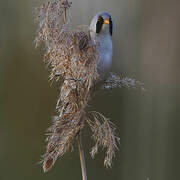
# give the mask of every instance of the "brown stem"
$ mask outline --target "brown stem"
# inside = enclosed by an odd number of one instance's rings
[[[66,11],[67,7],[66,7],[68,3],[68,1],[66,0],[64,2],[65,5],[64,10],[64,25],[66,22],[66,16],[67,18]]]
[[[78,140],[78,146],[80,158],[81,168],[82,176],[82,180],[87,180],[87,175],[86,166],[84,152],[82,145],[81,135],[79,133]]]
[[[64,25],[66,22],[66,7],[64,10]]]

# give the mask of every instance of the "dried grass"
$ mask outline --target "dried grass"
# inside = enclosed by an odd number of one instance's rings
[[[44,61],[51,67],[50,76],[50,80],[54,80],[58,81],[60,77],[63,79],[62,85],[56,108],[57,110],[57,115],[52,125],[48,130],[47,146],[45,155],[43,157],[43,167],[44,171],[49,170],[54,164],[58,156],[62,156],[69,148],[73,143],[77,135],[84,125],[84,120],[83,118],[84,110],[90,97],[90,93],[94,82],[98,78],[97,67],[96,68],[98,59],[95,46],[91,41],[88,33],[81,30],[81,28],[74,30],[66,22],[64,24],[63,15],[70,6],[70,4],[66,1],[50,1],[43,4],[41,7],[37,9],[38,15],[36,14],[37,19],[36,20],[39,26],[37,33],[36,43],[37,47],[41,41],[45,46],[45,50]]]
[[[45,172],[51,169],[58,157],[64,155],[73,144],[82,128],[84,127],[84,122],[86,119],[92,130],[92,136],[95,142],[95,145],[91,151],[92,158],[98,151],[98,147],[106,148],[106,156],[104,162],[104,166],[111,166],[119,138],[115,137],[115,127],[111,121],[99,113],[97,112],[85,112],[85,108],[91,96],[91,93],[94,88],[94,86],[98,81],[99,76],[97,71],[98,57],[95,44],[91,41],[87,26],[82,26],[74,30],[66,20],[67,12],[71,5],[67,0],[52,0],[46,2],[36,9],[35,15],[38,26],[37,34],[35,42],[38,47],[42,42],[45,48],[44,61],[50,68],[50,74],[49,76],[51,81],[61,81],[62,85],[60,90],[60,94],[57,101],[56,110],[56,114],[52,125],[48,130],[46,153],[43,156],[42,164]],[[127,79],[122,80],[115,75],[111,74],[110,78],[108,79],[103,87],[105,89],[125,86],[129,87],[132,81]],[[134,84],[139,84],[136,80]]]
[[[120,141],[120,137],[119,139],[116,135],[115,137],[115,125],[107,118],[98,112],[93,111],[88,113],[87,114],[86,119],[88,123],[90,126],[92,133],[92,138],[94,139],[95,143],[96,144],[92,147],[91,152],[90,151],[92,157],[94,158],[95,154],[99,153],[98,152],[98,148],[101,147],[106,149],[106,155],[104,161],[104,166],[107,167],[112,165],[112,160],[115,155],[115,150],[119,148],[118,147],[117,145]]]
[[[142,91],[146,91],[146,89],[144,87],[144,83],[141,82],[133,78],[125,77],[119,75],[114,73],[111,73],[110,75],[102,86],[102,89],[106,89],[121,88],[123,87],[131,89],[140,89]]]
[[[57,110],[57,116],[53,122],[53,124],[48,130],[47,146],[45,155],[43,157],[43,165],[44,171],[49,170],[54,164],[58,156],[62,156],[69,148],[73,143],[76,136],[83,127],[84,123],[83,117],[84,111],[90,96],[91,89],[95,81],[98,77],[96,65],[98,59],[96,55],[96,50],[90,39],[89,34],[80,29],[74,30],[66,23],[63,20],[63,15],[70,5],[67,1],[49,1],[44,4],[38,9],[39,15],[36,15],[39,28],[37,33],[36,44],[37,46],[41,42],[43,42],[45,46],[45,52],[44,61],[51,67],[50,76],[50,80],[54,80],[58,81],[60,77],[63,79],[62,85],[56,108]]]

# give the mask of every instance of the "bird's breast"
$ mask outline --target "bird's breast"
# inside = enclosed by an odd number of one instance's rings
[[[101,37],[101,39],[99,39],[97,48],[99,56],[98,71],[100,75],[100,77],[102,77],[106,76],[106,75],[110,70],[112,63],[112,55],[113,53],[112,40],[111,36],[103,36],[105,37]]]

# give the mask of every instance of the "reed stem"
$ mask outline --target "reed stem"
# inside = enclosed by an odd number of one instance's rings
[[[82,145],[82,141],[81,136],[79,133],[78,140],[78,146],[80,158],[81,168],[82,176],[82,180],[87,180],[87,175],[86,166],[84,152]]]

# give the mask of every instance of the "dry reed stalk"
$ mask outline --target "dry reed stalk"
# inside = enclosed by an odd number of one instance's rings
[[[83,180],[87,180],[87,175],[86,166],[84,152],[82,144],[81,135],[79,134],[78,138],[77,142],[78,140],[78,146],[80,158],[81,170],[82,174],[82,178]]]
[[[50,80],[59,80],[60,76],[63,80],[59,97],[57,103],[56,110],[57,108],[56,118],[54,118],[53,124],[48,130],[47,146],[45,155],[43,157],[43,168],[46,173],[54,164],[58,156],[62,156],[71,147],[83,126],[84,126],[84,119],[82,118],[85,113],[84,109],[87,105],[87,103],[90,98],[90,94],[95,81],[98,77],[97,68],[97,56],[95,46],[91,41],[88,32],[82,31],[81,28],[74,30],[68,24],[63,21],[62,17],[70,6],[69,2],[65,0],[55,1],[49,1],[43,4],[38,10],[37,20],[39,27],[35,45],[38,45],[40,41],[44,43],[46,49],[45,53],[44,60],[51,68],[50,76]],[[63,18],[67,18],[65,14]]]
[[[37,36],[35,41],[37,46],[42,42],[45,48],[44,61],[50,68],[50,74],[49,76],[51,81],[61,81],[61,85],[60,94],[57,101],[56,110],[52,126],[48,130],[46,153],[44,154],[42,162],[44,171],[45,172],[51,169],[58,157],[63,156],[69,149],[77,138],[85,124],[84,122],[87,121],[92,131],[92,136],[95,142],[95,145],[91,151],[92,158],[97,153],[100,146],[106,149],[106,156],[104,160],[104,164],[106,167],[111,166],[119,140],[115,135],[115,127],[111,121],[99,113],[97,112],[89,112],[85,111],[95,85],[98,80],[97,64],[99,59],[95,44],[91,40],[87,26],[83,26],[73,30],[66,19],[67,15],[67,9],[71,8],[71,3],[66,0],[50,0],[41,5],[36,11],[36,21],[38,25]],[[142,86],[141,82],[130,79],[121,79],[118,75],[111,74],[103,86],[104,89],[109,89],[119,87],[129,87]],[[79,136],[78,141],[80,154],[82,173],[84,180],[87,179],[86,172],[84,154]]]

